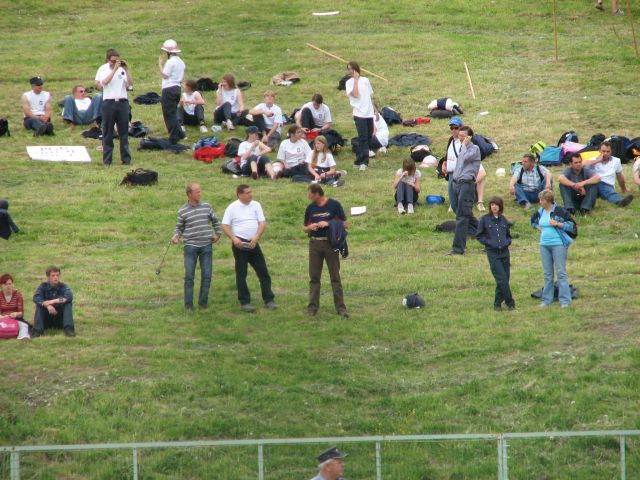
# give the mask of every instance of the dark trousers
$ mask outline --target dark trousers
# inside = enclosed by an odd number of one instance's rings
[[[250,292],[248,288],[246,280],[248,269],[248,265],[252,266],[259,280],[263,301],[266,303],[274,300],[274,295],[271,289],[271,280],[264,256],[259,245],[252,250],[239,249],[233,246],[232,249],[235,260],[236,284],[238,292],[238,299],[241,305],[250,304]]]
[[[39,331],[43,331],[50,328],[65,328],[69,327],[74,328],[74,325],[72,309],[72,303],[61,304],[53,305],[57,313],[54,315],[50,314],[46,308],[41,306],[36,306],[36,309],[34,317],[34,328]]]
[[[476,197],[476,187],[474,181],[467,181],[463,182],[457,182],[453,184],[457,199],[456,226],[452,248],[453,252],[464,253],[466,246],[467,236],[476,234],[478,225],[478,221],[473,214],[473,207]]]
[[[381,148],[384,147],[375,135],[373,136],[372,136],[370,144],[370,150],[376,151]]]
[[[250,176],[252,172],[251,167],[251,163],[256,163],[257,167],[257,171],[259,175],[266,174],[265,166],[271,163],[268,157],[264,156],[257,157],[256,155],[251,155],[245,164],[241,168],[241,172],[243,176]]]
[[[487,256],[491,271],[496,283],[494,303],[494,307],[500,307],[503,301],[510,307],[515,306],[515,302],[513,298],[509,283],[510,275],[510,254],[508,249],[495,249],[487,248]]]
[[[181,95],[181,90],[180,86],[174,86],[162,89],[161,98],[161,103],[163,116],[166,127],[169,134],[169,141],[173,144],[177,143],[186,136],[180,127],[180,124],[178,120],[178,112],[177,110]]]
[[[131,155],[128,140],[128,128],[130,109],[128,101],[103,100],[102,107],[102,128],[103,136],[102,140],[103,152],[103,163],[109,166],[112,162],[114,146],[113,140],[115,132],[114,126],[117,126],[118,134],[120,145],[120,154],[122,163],[127,165],[131,164]]]
[[[355,165],[359,165],[363,164],[368,165],[369,161],[369,152],[374,130],[374,118],[364,118],[353,116],[358,136],[358,149],[356,153],[356,159],[354,163]]]
[[[201,105],[195,105],[195,109],[193,115],[186,113],[183,107],[178,107],[177,112],[180,125],[187,125],[196,126],[205,124],[205,120],[204,107]]]
[[[247,125],[246,116],[249,110],[243,110],[232,114],[231,105],[229,102],[225,102],[214,110],[214,122],[219,124],[227,120],[231,120],[234,125]]]
[[[253,115],[253,120],[252,124],[258,128],[260,132],[264,132],[265,135],[268,134],[271,129],[266,124],[264,117],[264,115],[259,114],[257,115]],[[281,136],[278,131],[274,131],[272,135],[270,136],[268,141],[263,140],[264,143],[273,148],[280,140]],[[246,123],[250,123],[246,118],[245,119]]]
[[[584,196],[579,195],[577,191],[560,183],[560,190],[565,209],[570,209],[574,211],[582,209],[590,211],[594,208],[598,192],[598,188],[597,184],[591,185],[587,185],[584,187],[586,191],[586,195]]]
[[[304,108],[301,110],[300,119],[302,128],[309,129],[322,128],[322,125],[316,125],[312,114],[309,108]]]
[[[409,185],[403,181],[400,181],[397,186],[396,190],[395,195],[396,204],[401,203],[405,206],[409,203],[413,204],[417,203],[418,195],[413,187]]]
[[[309,244],[309,266],[310,288],[308,310],[317,310],[319,306],[321,283],[321,278],[324,262],[326,262],[329,272],[333,294],[334,303],[337,313],[346,312],[346,307],[344,303],[344,298],[340,275],[340,268],[339,253],[333,251],[328,240],[316,240],[310,239]]]
[[[285,177],[292,177],[298,175],[310,175],[310,173],[308,169],[306,162],[305,164],[299,164],[293,167],[288,168],[284,170],[283,175]]]

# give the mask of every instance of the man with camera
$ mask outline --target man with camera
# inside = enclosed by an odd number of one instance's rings
[[[253,200],[253,195],[251,187],[245,184],[241,184],[236,187],[237,200],[230,204],[225,211],[221,224],[222,230],[232,243],[232,249],[235,261],[236,281],[238,296],[242,310],[249,313],[254,312],[255,308],[250,302],[250,294],[246,280],[248,264],[252,266],[258,277],[260,284],[262,297],[267,309],[275,309],[279,306],[274,302],[274,295],[271,288],[271,278],[262,251],[258,242],[266,227],[266,220],[260,203]]]
[[[108,49],[106,53],[106,63],[99,68],[95,76],[96,88],[102,91],[102,125],[103,137],[102,141],[103,153],[103,163],[111,166],[114,146],[113,139],[116,130],[120,143],[120,154],[122,163],[126,165],[131,164],[131,155],[128,142],[128,132],[130,109],[127,90],[133,83],[133,79],[125,61],[120,59],[119,53],[114,49]]]

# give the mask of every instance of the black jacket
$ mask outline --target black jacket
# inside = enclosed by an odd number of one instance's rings
[[[489,249],[501,251],[508,248],[511,243],[512,239],[510,232],[510,227],[506,218],[502,215],[496,217],[491,213],[489,213],[480,218],[476,235],[476,239],[486,247]]]
[[[342,257],[343,258],[347,258],[349,254],[348,245],[346,239],[348,234],[343,221],[340,219],[333,219],[329,221],[328,237],[333,251],[339,251]]]
[[[5,200],[0,200],[0,237],[8,240],[12,233],[12,232],[17,233],[19,232],[19,228],[13,221],[8,211],[9,203]]]

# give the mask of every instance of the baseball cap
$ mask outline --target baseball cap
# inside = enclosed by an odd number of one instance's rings
[[[462,126],[463,124],[462,120],[458,117],[452,117],[449,124],[450,125]]]
[[[337,448],[333,447],[323,452],[317,457],[318,463],[323,463],[329,460],[336,459],[344,459],[347,455],[347,454],[340,452]]]
[[[32,77],[30,80],[30,84],[38,86],[43,85],[44,82],[43,81],[41,77],[39,77],[35,76],[37,77]]]
[[[254,126],[250,126],[246,128],[246,135],[255,134],[259,133],[259,131],[258,127]]]

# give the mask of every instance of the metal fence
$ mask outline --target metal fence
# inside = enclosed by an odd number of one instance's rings
[[[495,443],[495,449],[498,480],[507,480],[509,476],[509,448],[514,441],[551,440],[575,438],[597,438],[613,440],[619,444],[619,478],[623,480],[627,479],[627,462],[626,458],[627,442],[630,437],[640,437],[640,430],[611,430],[609,431],[578,431],[478,434],[408,435],[347,437],[233,440],[161,442],[65,445],[15,446],[0,447],[0,474],[5,478],[8,471],[10,480],[25,480],[27,476],[21,477],[21,464],[23,456],[36,453],[60,453],[101,451],[106,452],[118,452],[127,456],[129,460],[122,460],[122,478],[140,479],[140,454],[144,451],[180,449],[189,450],[215,447],[232,448],[236,447],[255,448],[254,459],[257,464],[257,480],[265,480],[265,448],[275,446],[353,444],[361,444],[365,447],[371,446],[376,452],[370,456],[375,462],[375,480],[383,480],[383,445],[388,446],[402,442],[468,442]],[[374,465],[370,465],[372,473]],[[6,462],[8,456],[8,469]]]

